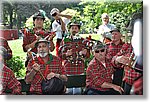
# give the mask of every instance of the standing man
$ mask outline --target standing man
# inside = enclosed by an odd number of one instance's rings
[[[23,45],[23,48],[24,52],[28,52],[31,51],[35,53],[37,53],[37,50],[34,45],[35,45],[36,41],[37,43],[39,39],[43,38],[47,39],[51,42],[50,45],[50,51],[53,51],[54,50],[54,46],[53,39],[55,35],[51,35],[51,33],[45,31],[43,27],[43,25],[45,18],[45,14],[43,12],[39,11],[38,12],[34,14],[33,19],[34,28],[27,31],[26,29],[24,32],[23,43],[22,47]],[[29,59],[30,61],[31,55],[29,54],[27,54],[27,60],[25,64],[25,66],[27,66]]]
[[[68,32],[67,28],[67,24],[69,23],[71,18],[73,17],[69,15],[67,15],[61,14],[59,10],[57,8],[53,8],[50,13],[53,18],[55,19],[53,23],[52,24],[52,29],[55,33],[56,31],[56,40],[57,38],[56,45],[56,56],[58,56],[58,50],[60,46],[60,44],[64,36],[64,34]]]
[[[108,60],[106,57],[106,51],[105,47],[103,43],[95,43],[95,45],[93,47],[93,53],[94,57],[89,64],[87,69],[86,72],[86,89],[87,87],[86,91],[87,95],[117,95],[122,94],[124,90],[123,89],[123,88],[119,86],[112,83],[112,76],[114,72],[114,69],[109,58]]]
[[[89,57],[86,55],[89,55],[90,51],[87,50],[86,46],[83,42],[83,38],[81,38],[79,34],[78,34],[80,30],[80,25],[77,23],[71,23],[69,27],[70,31],[70,34],[69,34],[63,38],[59,51],[59,57],[63,60],[65,69],[67,75],[77,75],[84,74],[85,70],[85,58]],[[81,94],[81,88],[75,88],[73,89],[68,89],[67,94]]]
[[[31,84],[30,90],[30,94],[42,94],[42,88],[41,84],[43,79],[45,78],[46,79],[50,79],[54,77],[55,77],[65,80],[63,81],[67,81],[67,77],[63,74],[65,74],[64,69],[63,65],[62,67],[62,63],[60,59],[60,58],[57,57],[49,53],[50,45],[49,47],[50,42],[44,39],[40,39],[39,41],[35,43],[35,47],[37,48],[37,56],[33,57],[29,62],[28,66],[27,67],[26,75],[25,79],[26,83]]]
[[[115,25],[114,24],[110,24],[109,21],[109,15],[107,13],[103,13],[101,16],[102,21],[102,25],[100,25],[97,33],[102,35],[103,38],[103,42],[106,43],[107,43],[111,41],[111,36],[112,38],[110,31],[115,28]]]

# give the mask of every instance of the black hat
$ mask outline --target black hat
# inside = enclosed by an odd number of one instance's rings
[[[45,14],[44,16],[43,12],[38,11],[38,12],[34,14],[33,19],[34,22],[36,18],[43,18],[41,19],[45,20]]]
[[[79,30],[80,28],[80,24],[76,23],[78,22],[74,22],[70,24],[69,29],[73,26],[78,26]]]
[[[115,28],[111,30],[110,33],[115,32],[120,32],[120,30],[116,28]]]
[[[51,43],[47,40],[43,38],[40,39],[40,40],[35,43],[35,47],[37,47],[39,43],[44,42],[45,43],[49,43],[47,44]]]

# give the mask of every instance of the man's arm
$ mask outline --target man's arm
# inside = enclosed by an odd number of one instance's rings
[[[58,16],[64,17],[70,19],[73,17],[71,15],[61,14],[59,12]]]
[[[123,88],[117,85],[111,83],[105,82],[100,86],[103,88],[111,88],[117,91],[118,91],[121,95],[123,91],[124,92]]]

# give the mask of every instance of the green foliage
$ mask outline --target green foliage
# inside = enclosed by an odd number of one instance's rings
[[[88,0],[82,0],[82,2],[78,5],[81,6],[82,6],[81,15],[82,13],[81,18],[82,18],[81,20],[84,26],[85,27],[81,27],[81,30],[85,30],[86,34],[87,32],[88,34],[90,29],[94,30],[94,28],[95,28],[102,24],[101,18],[101,14],[105,12],[109,14],[110,16],[110,23],[112,23],[114,24],[121,29],[122,33],[125,30],[126,26],[131,18],[132,14],[136,12],[143,12],[143,5],[142,1],[134,2],[132,2],[129,0],[129,2],[121,1],[106,2],[110,0],[101,0],[103,1],[95,0],[90,1]]]
[[[25,73],[24,69],[25,69],[23,61],[19,56],[16,56],[12,58],[6,62],[8,67],[12,70],[14,71],[12,72],[14,72],[16,77],[24,77]]]

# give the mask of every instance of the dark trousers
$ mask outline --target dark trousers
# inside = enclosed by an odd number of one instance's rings
[[[124,91],[124,95],[130,95],[130,90],[131,92],[132,85],[127,84],[129,83],[124,82],[123,87]]]
[[[112,89],[111,89],[108,91],[102,91],[91,88],[87,88],[85,94],[88,95],[120,95],[120,93],[119,92]]]
[[[113,84],[117,84],[116,85],[122,86],[122,82],[124,70],[122,69],[115,68],[116,70],[114,73],[113,80]]]

